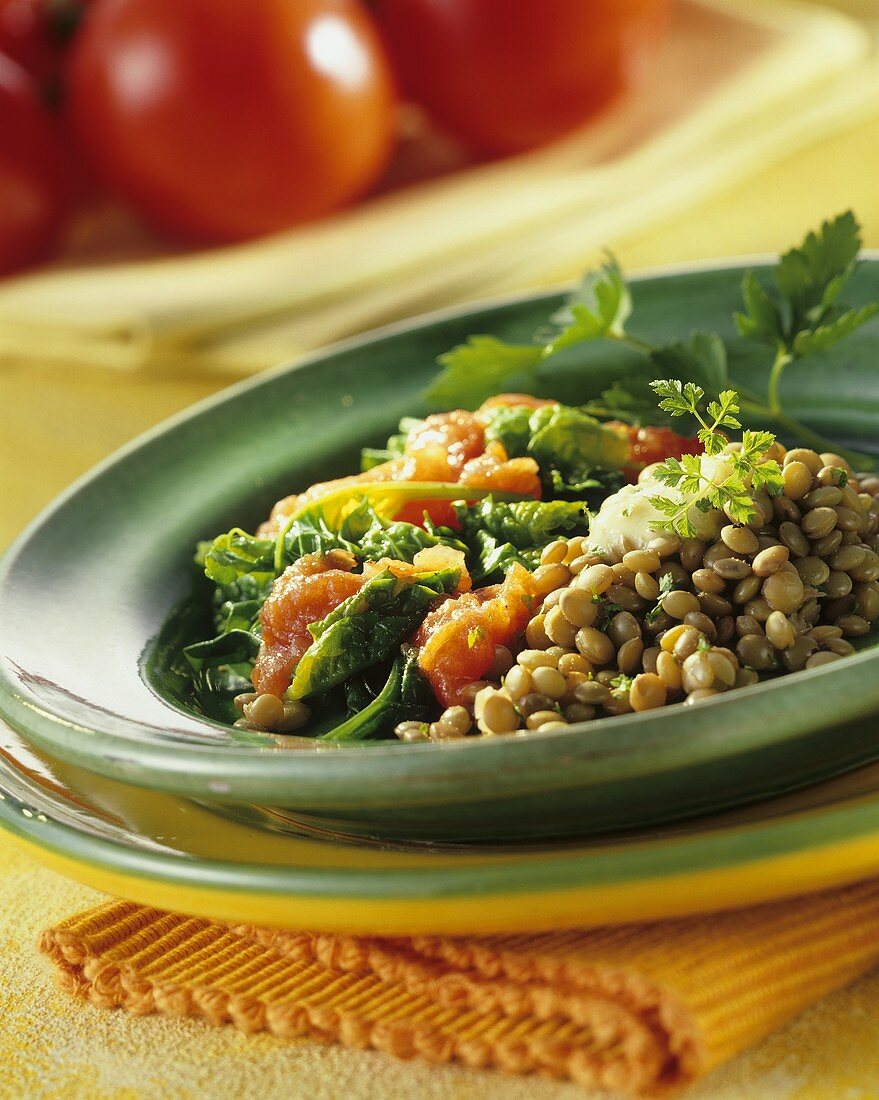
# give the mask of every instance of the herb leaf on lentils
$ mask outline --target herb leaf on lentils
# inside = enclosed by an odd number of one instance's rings
[[[778,463],[766,456],[776,439],[770,432],[746,430],[743,434],[741,449],[724,454],[717,470],[707,467],[702,456],[685,454],[680,459],[669,458],[655,468],[653,479],[677,491],[676,497],[654,496],[649,499],[664,518],[652,524],[655,530],[671,530],[685,538],[697,535],[690,513],[693,508],[703,512],[722,508],[734,523],[749,524],[757,514],[752,492],[764,490],[777,495],[783,488],[782,472]],[[721,428],[740,428],[737,394],[730,390],[723,391],[717,400],[709,402],[706,417],[700,409],[705,392],[696,384],[667,379],[654,381],[653,387],[660,399],[662,407],[673,416],[691,415],[700,423],[699,437],[708,458],[720,457],[728,442]]]

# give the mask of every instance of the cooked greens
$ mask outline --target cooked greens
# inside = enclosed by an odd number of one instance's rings
[[[418,668],[416,649],[405,647],[393,663],[386,682],[379,693],[348,718],[328,732],[321,735],[322,740],[344,741],[361,740],[384,736],[400,720],[428,720],[435,710],[435,701],[431,689]]]
[[[456,506],[456,514],[470,552],[468,563],[475,583],[485,584],[500,581],[507,570],[515,561],[532,570],[539,564],[542,549],[554,539],[587,533],[589,512],[585,504],[557,500],[544,502],[529,500],[509,505],[489,500],[471,507]]]
[[[460,577],[460,570],[449,569],[399,579],[391,570],[384,570],[366,582],[361,590],[342,602],[326,618],[308,627],[314,641],[298,661],[287,695],[290,699],[301,699],[322,693],[339,684],[355,673],[388,658],[425,615],[432,601],[454,589]]]
[[[573,494],[590,499],[589,490],[614,491],[622,482],[621,470],[630,458],[630,446],[628,438],[580,408],[556,404],[526,411],[530,414],[523,426],[523,419],[501,418],[497,425],[489,424],[487,435],[494,434],[504,443],[511,456],[528,455],[536,460],[540,469],[545,492],[549,495]]]

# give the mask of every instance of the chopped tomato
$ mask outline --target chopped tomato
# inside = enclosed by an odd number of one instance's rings
[[[445,706],[458,704],[463,687],[475,680],[479,680],[492,665],[497,645],[511,645],[524,630],[531,616],[537,593],[533,577],[522,565],[513,565],[502,585],[479,589],[445,601],[427,615],[412,641],[419,649],[418,665],[429,681],[436,697]]]
[[[506,450],[500,442],[492,441],[487,446],[483,454],[469,461],[463,468],[460,480],[462,484],[472,487],[486,488],[515,493],[540,499],[541,489],[538,465],[534,459],[526,457],[509,459]]]
[[[629,436],[631,451],[631,458],[624,470],[631,481],[636,481],[639,472],[645,467],[672,457],[679,458],[684,454],[700,454],[704,450],[699,440],[679,435],[668,428],[652,427],[644,427],[638,428],[625,426]]]
[[[405,448],[407,460],[407,480],[458,481],[456,473],[470,460],[483,453],[485,446],[483,429],[472,413],[461,410],[429,416],[411,429]]]
[[[323,619],[343,601],[360,590],[364,582],[363,576],[349,572],[354,560],[347,562],[340,554],[326,555],[317,553],[304,556],[286,570],[276,582],[260,613],[263,637],[252,678],[255,689],[259,692],[282,696],[289,686],[292,672],[313,639],[307,626]]]
[[[512,393],[505,393],[492,396],[486,400],[474,415],[479,419],[481,413],[491,410],[497,407],[528,407],[536,409],[551,405],[557,405],[558,401],[550,399],[543,399],[528,394]]]
[[[399,579],[416,581],[419,576],[425,573],[447,569],[458,569],[460,574],[455,593],[471,590],[472,583],[463,552],[444,545],[421,549],[415,555],[412,563],[386,558],[382,558],[375,562],[364,562],[363,577],[367,580],[385,570],[392,572]]]
[[[509,459],[502,445],[495,442],[486,448],[483,429],[473,414],[460,410],[428,417],[412,428],[402,457],[383,463],[357,475],[316,484],[303,493],[285,497],[274,506],[270,518],[257,531],[263,537],[272,537],[278,534],[294,510],[341,487],[380,481],[416,481],[457,483],[474,488],[486,488],[540,498],[541,491],[537,464],[530,458]],[[425,512],[435,524],[457,526],[451,503],[444,501],[414,501],[405,505],[395,519],[423,526]]]

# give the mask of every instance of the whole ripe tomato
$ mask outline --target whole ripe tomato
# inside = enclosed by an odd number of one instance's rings
[[[53,81],[57,73],[59,61],[59,48],[52,35],[49,25],[47,0],[0,0],[0,52],[17,62],[40,84]]]
[[[404,91],[427,110],[439,125],[478,152],[504,154],[522,151],[544,144],[579,126],[633,80],[655,52],[668,18],[671,0],[481,0],[378,0],[379,19],[388,39]]]
[[[7,273],[47,255],[56,244],[67,217],[70,202],[69,165],[64,145],[55,121],[41,103],[35,83],[19,65],[0,53],[0,273]]]
[[[235,241],[275,231],[332,211],[367,190],[382,172],[392,151],[396,118],[394,85],[385,53],[365,9],[352,0],[97,0],[89,6],[69,56],[67,99],[75,131],[105,181],[159,227],[181,237],[208,242]]]

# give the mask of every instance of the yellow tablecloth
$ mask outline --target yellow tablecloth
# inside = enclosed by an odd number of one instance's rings
[[[98,898],[94,892],[67,882],[19,855],[4,851],[0,885],[0,1097],[54,1100],[226,1099],[231,1096],[308,1096],[316,1100],[409,1097],[443,1100],[498,1097],[507,1100],[561,1100],[585,1095],[574,1086],[527,1080],[508,1080],[488,1073],[396,1063],[380,1055],[302,1043],[285,1045],[264,1036],[246,1038],[228,1029],[216,1032],[199,1023],[155,1018],[137,1020],[76,1006],[53,986],[33,944],[40,928]],[[220,387],[218,377],[125,374],[9,371],[0,373],[0,545],[7,543],[33,514],[74,477],[118,445],[169,414]],[[852,205],[864,223],[867,246],[879,247],[879,118],[799,154],[645,234],[609,242],[629,269],[703,257],[761,252],[785,246],[826,215]],[[826,1000],[783,1031],[714,1074],[689,1094],[693,1100],[740,1100],[744,1096],[775,1100],[835,1100],[839,1097],[879,1098],[879,973]],[[574,273],[558,271],[559,280]]]
[[[397,1061],[377,1052],[362,1052],[305,1041],[282,1042],[264,1034],[245,1036],[229,1027],[216,1029],[197,1021],[155,1016],[139,1018],[83,1004],[53,985],[46,960],[35,953],[35,939],[44,927],[99,900],[99,894],[35,867],[25,856],[10,854],[0,878],[2,937],[0,964],[0,1096],[24,1100],[227,1100],[231,1097],[309,1097],[313,1100],[572,1100],[607,1100],[607,1096],[566,1084],[532,1078],[510,1078],[491,1072]],[[841,1100],[869,1100],[879,1094],[879,972],[826,1000],[752,1050],[720,1068],[687,1093],[688,1100]]]

